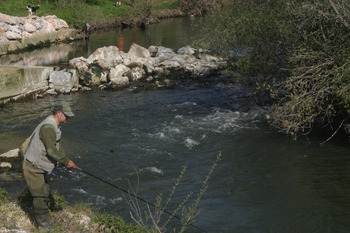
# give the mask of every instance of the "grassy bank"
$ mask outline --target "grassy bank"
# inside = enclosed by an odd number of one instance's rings
[[[56,211],[52,209],[49,213],[54,221],[51,228],[48,232],[62,233],[71,232],[82,232],[86,233],[93,232],[130,232],[139,233],[144,232],[141,227],[126,223],[119,217],[109,215],[105,214],[95,213],[87,206],[83,204],[75,204],[73,207],[66,204],[62,196],[60,196],[55,192],[52,198],[53,205],[62,205],[63,209]],[[33,224],[30,216],[32,199],[29,193],[24,193],[20,196],[18,201],[12,201],[9,199],[6,191],[0,188],[0,232],[39,232]]]
[[[104,25],[112,25],[114,21],[119,18],[138,17],[145,18],[154,17],[161,12],[169,10],[179,10],[180,8],[177,0],[155,0],[151,1],[143,0],[135,0],[133,5],[130,1],[122,1],[122,5],[120,7],[116,7],[116,0],[54,0],[33,1],[21,0],[2,0],[0,3],[0,12],[12,16],[26,17],[28,14],[26,7],[28,4],[32,6],[40,5],[40,9],[36,12],[38,16],[51,15],[55,15],[60,18],[65,20],[70,26],[77,26],[81,27],[87,23],[101,27]]]

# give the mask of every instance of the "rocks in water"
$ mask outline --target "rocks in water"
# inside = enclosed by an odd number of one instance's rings
[[[0,162],[0,173],[2,173],[10,170],[12,167],[11,163],[7,162]]]
[[[2,154],[0,154],[0,162],[12,162],[18,160],[19,160],[20,156],[18,147],[17,149],[14,149]]]
[[[69,61],[70,67],[77,70],[79,75],[80,84],[89,87],[96,86],[102,89],[108,88],[119,89],[128,87],[132,84],[140,87],[155,88],[174,88],[175,82],[170,79],[178,80],[182,78],[201,78],[206,77],[220,70],[226,63],[222,59],[207,54],[203,54],[188,46],[178,49],[176,54],[172,49],[161,46],[151,46],[147,49],[137,44],[132,44],[128,53],[121,51],[115,46],[102,47],[93,52],[88,58],[81,57],[75,58]],[[178,73],[180,77],[176,77]]]
[[[12,164],[12,163],[20,160],[20,155],[18,147],[17,149],[14,149],[2,154],[0,154],[0,173],[2,173],[8,171],[13,167]]]
[[[130,88],[133,90],[152,90],[162,88],[173,88],[180,81],[184,79],[198,79],[205,78],[216,73],[226,65],[226,62],[220,58],[209,55],[201,52],[188,46],[178,49],[176,54],[172,49],[161,46],[151,46],[147,49],[133,43],[128,53],[121,51],[115,46],[102,47],[93,52],[88,58],[82,57],[73,58],[69,62],[70,69],[56,70],[52,67],[26,66],[0,66],[0,77],[7,81],[0,84],[0,103],[4,103],[33,94],[38,98],[42,96],[36,93],[43,93],[53,95],[81,90],[86,91],[94,88],[105,89],[121,89]],[[11,28],[13,26],[0,22],[0,25]],[[14,33],[16,29],[11,29]]]
[[[72,90],[78,86],[79,80],[78,74],[77,70],[72,69],[68,70],[55,71],[50,74],[49,81],[49,87],[55,91],[57,92],[64,93],[68,93]]]

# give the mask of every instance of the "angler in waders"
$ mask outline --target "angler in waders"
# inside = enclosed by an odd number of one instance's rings
[[[61,105],[55,106],[53,109],[52,115],[49,116],[36,127],[23,151],[24,160],[23,163],[23,173],[30,192],[33,197],[33,208],[34,216],[37,226],[41,230],[48,230],[51,223],[49,212],[48,202],[50,191],[48,183],[48,174],[50,174],[57,163],[60,163],[64,165],[68,168],[72,168],[76,167],[73,161],[68,158],[59,143],[61,138],[61,131],[59,127],[61,123],[65,123],[69,117],[75,116],[66,102]]]

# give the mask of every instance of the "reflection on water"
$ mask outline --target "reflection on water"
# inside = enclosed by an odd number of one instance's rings
[[[97,49],[104,46],[116,46],[121,50],[127,53],[132,43],[135,43],[147,48],[151,45],[160,45],[174,49],[176,49],[188,45],[194,40],[195,36],[199,36],[198,30],[194,31],[193,25],[200,23],[201,19],[199,18],[175,18],[164,20],[158,24],[154,24],[144,29],[134,28],[136,29],[112,30],[108,31],[104,30],[94,32],[90,37],[90,39],[85,41],[75,41],[69,44],[51,45],[50,47],[22,53],[3,56],[0,56],[0,64],[7,65],[28,65],[41,66],[39,65],[50,66],[54,65],[63,66],[67,66],[70,59],[81,56],[86,57],[86,58]]]
[[[48,66],[66,61],[69,53],[74,50],[74,46],[71,44],[59,44],[57,45],[51,45],[50,47],[39,49],[41,50],[36,50],[29,52],[25,52],[18,54],[13,54],[0,56],[0,65],[13,65],[36,66]]]

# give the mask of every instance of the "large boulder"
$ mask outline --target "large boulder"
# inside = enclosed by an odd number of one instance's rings
[[[70,70],[55,71],[50,74],[49,82],[49,86],[50,88],[62,93],[69,93],[73,88],[77,88],[79,81],[78,75],[76,70],[72,69]]]
[[[112,67],[117,65],[123,63],[124,59],[127,56],[124,52],[119,50],[118,47],[114,46],[107,46],[109,47],[104,46],[104,47],[98,49],[91,54],[88,58],[90,60],[94,62],[98,62],[101,67],[106,68]]]
[[[126,53],[130,56],[132,56],[144,58],[150,58],[151,56],[150,51],[147,49],[134,43],[133,43],[130,48],[128,53]]]
[[[128,87],[130,83],[129,80],[129,78],[125,76],[121,76],[123,77],[119,77],[111,78],[111,80],[109,84],[109,85],[113,87],[111,88],[118,89]]]

